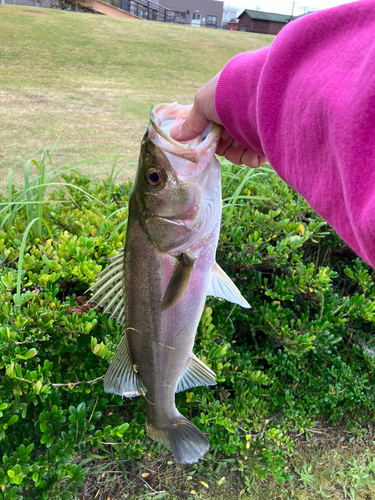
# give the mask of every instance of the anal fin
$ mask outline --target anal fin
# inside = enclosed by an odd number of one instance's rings
[[[127,338],[125,334],[118,347],[114,357],[112,360],[104,378],[104,388],[105,392],[116,394],[125,397],[134,397],[146,393],[147,391],[135,369],[132,360]]]
[[[193,387],[211,385],[215,385],[216,383],[215,373],[207,366],[194,355],[190,358],[189,363],[184,373],[180,379],[177,385],[176,392],[181,392]]]
[[[216,262],[211,271],[209,284],[207,292],[207,295],[211,295],[220,298],[225,299],[231,302],[239,305],[245,308],[250,308],[250,305],[242,295],[236,286],[233,282],[220,267]]]

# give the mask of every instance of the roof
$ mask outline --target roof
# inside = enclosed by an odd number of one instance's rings
[[[238,17],[240,18],[245,12],[250,18],[258,20],[270,21],[275,22],[286,23],[290,20],[291,16],[286,14],[281,14],[271,13],[253,10],[245,9]]]

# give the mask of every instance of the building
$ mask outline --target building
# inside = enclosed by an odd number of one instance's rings
[[[217,28],[221,28],[222,24],[224,2],[213,0],[159,0],[159,4],[169,9],[169,18],[167,21],[181,24],[185,24],[198,27]]]
[[[238,31],[238,22],[236,21],[230,21],[226,23],[226,29],[229,30],[234,31]]]
[[[239,31],[243,31],[250,32],[268,34],[274,35],[278,34],[283,27],[294,18],[289,15],[270,13],[246,9],[239,16]]]
[[[227,23],[237,19],[238,15],[238,10],[227,6],[225,6],[223,12],[223,25]]]

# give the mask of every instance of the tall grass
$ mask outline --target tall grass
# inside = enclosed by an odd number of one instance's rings
[[[245,166],[235,167],[224,159],[221,164],[222,166],[222,182],[223,220],[226,227],[230,224],[235,208],[239,206],[246,206],[250,200],[262,199],[264,200],[267,198],[254,195],[246,194],[242,194],[244,187],[261,182],[264,179],[273,171],[270,167],[264,166],[257,169],[252,169]],[[230,195],[229,193],[234,193]]]
[[[17,190],[13,186],[12,182],[14,169],[19,167],[19,161],[8,170],[7,185],[8,196],[6,202],[0,203],[0,229],[6,229],[9,236],[16,212],[23,211],[25,214],[26,222],[29,226],[32,220],[36,222],[28,228],[36,238],[41,238],[45,232],[49,232],[46,226],[44,213],[48,206],[54,203],[74,203],[78,209],[79,206],[74,197],[74,191],[79,191],[89,198],[106,208],[106,216],[110,215],[109,208],[113,187],[119,174],[128,164],[123,165],[115,171],[118,160],[124,157],[119,154],[113,157],[102,157],[84,161],[69,167],[65,166],[55,167],[52,161],[52,154],[57,142],[50,150],[46,149],[42,151],[41,161],[27,160],[24,166],[24,186]],[[112,159],[112,166],[108,180],[109,185],[108,194],[106,202],[94,197],[91,193],[79,186],[70,183],[63,180],[62,176],[72,172],[77,173],[81,170],[93,165],[107,167]],[[54,201],[47,198],[46,193],[51,188],[62,188],[69,200]],[[31,178],[31,166],[36,167],[38,174]],[[95,183],[96,179],[103,172],[97,172],[91,180]]]
[[[111,213],[111,197],[116,180],[121,171],[129,165],[123,165],[116,169],[118,160],[123,157],[119,154],[113,157],[103,157],[81,162],[69,167],[65,166],[55,167],[52,161],[52,154],[57,142],[52,148],[42,150],[41,158],[39,162],[35,160],[27,160],[24,165],[24,185],[19,189],[15,189],[12,182],[14,169],[20,167],[20,162],[15,163],[8,171],[7,180],[7,196],[6,201],[0,202],[0,229],[6,229],[8,238],[12,230],[12,225],[19,212],[24,213],[26,226],[20,243],[17,269],[16,292],[14,299],[15,305],[19,307],[22,303],[21,282],[23,271],[23,258],[27,248],[30,236],[40,239],[47,235],[54,241],[53,232],[47,221],[46,212],[53,204],[74,203],[79,210],[79,205],[74,197],[74,191],[79,191],[89,198],[102,206],[107,220],[126,208],[122,207]],[[73,172],[79,176],[81,170],[91,165],[107,167],[111,160],[112,164],[108,181],[108,195],[105,202],[95,197],[92,193],[77,185],[64,181],[63,176]],[[51,200],[48,195],[51,188],[61,188],[69,200]],[[127,217],[112,232],[108,239],[110,242],[114,236],[127,222]],[[37,175],[32,176],[31,169],[32,165],[37,168]],[[91,179],[93,183],[99,182],[94,178],[102,174],[98,171]]]

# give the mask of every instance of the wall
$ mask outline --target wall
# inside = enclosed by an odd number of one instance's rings
[[[271,34],[275,35],[281,31],[281,30],[286,24],[278,22],[258,20],[259,19],[251,19],[246,12],[244,13],[239,20],[239,30],[242,31],[260,33],[267,34]]]
[[[185,17],[178,16],[174,18],[174,22],[185,24],[192,24],[198,26],[203,26],[215,28],[216,27],[221,27],[222,23],[223,9],[224,2],[211,0],[159,0],[159,4],[171,9],[172,12],[180,12],[185,14]],[[208,24],[207,16],[216,16],[216,24]],[[193,19],[193,14],[199,14],[201,19]],[[202,22],[204,18],[205,23]]]

